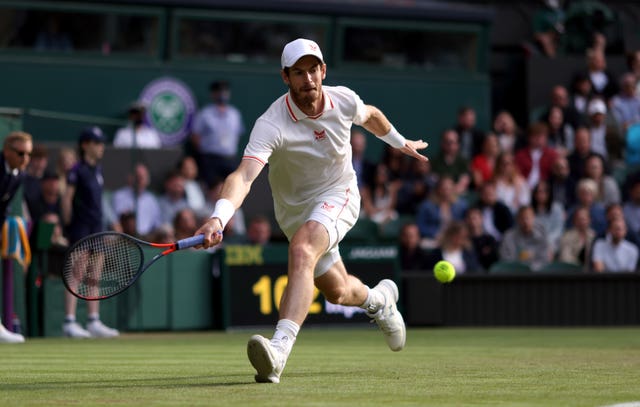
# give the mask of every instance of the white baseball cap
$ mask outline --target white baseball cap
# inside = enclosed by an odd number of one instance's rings
[[[607,109],[606,105],[604,101],[600,99],[593,99],[589,104],[587,109],[589,115],[592,115],[600,113],[601,114],[605,114],[607,113]]]
[[[324,64],[323,56],[319,46],[316,42],[308,39],[299,38],[285,45],[281,58],[281,65],[283,69],[292,66],[302,57],[308,55],[312,55],[318,58]]]

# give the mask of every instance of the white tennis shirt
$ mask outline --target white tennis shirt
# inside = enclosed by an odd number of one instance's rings
[[[244,152],[243,159],[253,159],[264,165],[269,163],[269,178],[275,205],[276,218],[301,213],[303,207],[314,204],[323,194],[343,194],[347,190],[357,191],[357,182],[351,159],[350,132],[353,123],[361,125],[366,117],[366,108],[360,97],[353,91],[345,87],[323,86],[324,100],[324,109],[319,115],[312,117],[306,115],[297,107],[288,93],[277,99],[262,116],[257,119]]]

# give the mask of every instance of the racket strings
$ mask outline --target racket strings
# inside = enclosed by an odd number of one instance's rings
[[[105,234],[89,238],[76,245],[68,255],[69,261],[66,262],[63,272],[68,288],[83,298],[100,298],[112,295],[124,289],[134,278],[142,266],[143,256],[140,247],[134,242],[121,235],[113,235]]]

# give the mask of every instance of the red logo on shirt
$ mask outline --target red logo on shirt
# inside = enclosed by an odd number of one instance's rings
[[[321,209],[328,210],[326,211],[331,211],[335,206],[330,204],[327,202],[323,202],[322,206],[321,204]]]
[[[326,134],[325,130],[319,131],[315,131],[314,129],[314,134],[315,140],[319,141],[324,139],[326,138]]]

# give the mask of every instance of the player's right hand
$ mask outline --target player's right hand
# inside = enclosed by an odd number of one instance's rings
[[[202,245],[196,246],[196,248],[202,248],[206,249],[217,245],[221,243],[223,239],[223,230],[222,225],[220,219],[216,218],[210,218],[195,232],[194,236],[200,234],[204,235],[204,240]]]

